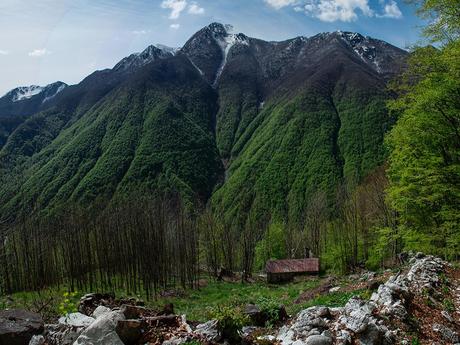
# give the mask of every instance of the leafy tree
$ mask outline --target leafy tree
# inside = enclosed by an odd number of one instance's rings
[[[407,248],[427,251],[451,257],[456,256],[460,247],[460,40],[460,9],[458,0],[424,0],[419,11],[425,17],[437,15],[438,19],[427,27],[425,32],[432,40],[440,44],[439,49],[431,46],[415,49],[409,61],[409,67],[395,88],[400,95],[398,99],[390,102],[390,109],[400,114],[399,120],[387,138],[390,151],[388,174],[390,179],[389,198],[392,205],[399,213],[401,225],[400,229]]]

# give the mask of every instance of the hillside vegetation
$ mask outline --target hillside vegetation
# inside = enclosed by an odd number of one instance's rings
[[[458,259],[459,247],[460,164],[459,109],[460,72],[458,7],[455,1],[424,1],[420,8],[421,15],[443,19],[428,26],[425,33],[438,46],[414,48],[410,54],[383,41],[348,32],[323,33],[309,38],[299,37],[281,42],[267,42],[231,32],[229,27],[215,22],[196,33],[174,56],[153,47],[122,60],[114,69],[95,72],[79,84],[67,87],[55,98],[49,108],[24,118],[8,137],[0,152],[0,258],[3,269],[0,289],[10,292],[72,282],[78,287],[96,286],[126,288],[126,275],[130,285],[155,293],[169,285],[195,286],[200,267],[217,276],[220,271],[240,271],[245,281],[269,259],[320,257],[323,269],[345,273],[364,267],[376,269],[396,265],[403,251],[420,249],[450,259]],[[163,253],[162,264],[154,271],[148,264],[151,253]],[[156,246],[173,242],[161,252]],[[0,120],[0,130],[9,124]],[[71,255],[72,263],[62,267]]]

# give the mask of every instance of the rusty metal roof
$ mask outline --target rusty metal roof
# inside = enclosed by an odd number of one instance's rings
[[[275,260],[271,260],[267,262],[266,267],[266,272],[269,273],[319,273],[319,258],[307,258],[305,259],[295,259]]]

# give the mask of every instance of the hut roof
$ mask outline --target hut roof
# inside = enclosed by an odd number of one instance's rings
[[[267,262],[266,267],[266,273],[301,273],[306,272],[311,273],[315,273],[319,272],[319,258],[308,258],[306,259],[297,259],[275,260],[271,260]]]

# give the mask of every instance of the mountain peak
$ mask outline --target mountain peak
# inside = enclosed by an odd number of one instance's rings
[[[135,68],[141,67],[149,63],[158,59],[162,59],[166,58],[171,57],[176,54],[178,49],[165,46],[165,45],[157,44],[159,45],[151,45],[149,46],[141,52],[132,54],[124,58],[113,67],[114,71],[124,71]]]
[[[212,32],[218,35],[222,35],[224,36],[230,33],[232,33],[233,29],[234,29],[232,25],[228,24],[224,24],[216,22],[214,22],[205,27],[208,29]]]
[[[29,99],[42,93],[44,97],[42,103],[43,103],[52,98],[64,89],[68,85],[60,81],[55,82],[44,86],[35,85],[25,86],[21,86],[14,89],[8,92],[3,98],[7,98],[12,102],[17,102]]]

